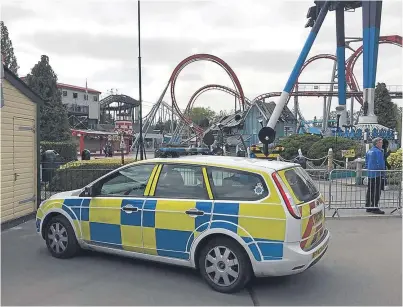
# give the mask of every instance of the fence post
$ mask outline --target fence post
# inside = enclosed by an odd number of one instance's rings
[[[332,148],[329,148],[328,153],[328,167],[329,177],[330,175],[330,174],[333,169],[333,152]]]
[[[363,160],[360,158],[358,158],[355,160],[356,164],[356,180],[355,184],[357,185],[361,185],[362,183],[362,170]]]

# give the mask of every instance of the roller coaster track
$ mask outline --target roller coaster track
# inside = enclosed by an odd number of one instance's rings
[[[159,99],[152,109],[144,118],[143,131],[147,133],[154,119],[170,84],[170,90],[173,108],[171,108],[175,115],[179,117],[182,125],[178,125],[174,134],[179,133],[184,126],[190,126],[199,137],[204,133],[204,129],[193,123],[189,116],[190,111],[193,107],[194,103],[200,95],[206,91],[213,90],[219,90],[232,95],[238,98],[242,109],[244,110],[245,106],[250,107],[256,101],[271,97],[279,96],[282,92],[272,92],[259,95],[251,101],[245,98],[243,90],[238,78],[235,73],[228,64],[218,57],[208,54],[195,54],[181,61],[175,68],[166,86]],[[188,65],[200,60],[213,62],[223,68],[230,78],[234,86],[235,90],[221,85],[213,84],[206,85],[195,92],[190,99],[184,112],[182,113],[178,105],[175,94],[175,87],[177,79],[181,71]],[[362,95],[356,78],[354,74],[354,68],[357,61],[363,51],[363,46],[359,46],[346,61],[346,80],[347,86],[351,89],[347,93],[347,97],[354,97],[362,106],[363,100]],[[328,96],[337,96],[339,93],[332,91],[301,91],[295,92],[295,85],[289,97],[294,96],[311,96],[315,97]],[[306,67],[313,62],[320,59],[329,59],[333,61],[337,61],[336,56],[331,54],[319,54],[308,59],[301,68],[299,77]],[[382,36],[379,39],[379,44],[393,44],[402,47],[402,37],[398,35]],[[301,119],[303,119],[301,111],[298,107],[297,111]],[[138,143],[137,138],[133,145],[134,146]]]

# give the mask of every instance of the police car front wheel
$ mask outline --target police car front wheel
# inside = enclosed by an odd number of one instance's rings
[[[60,215],[54,217],[47,223],[45,231],[45,238],[47,247],[49,251],[54,257],[59,258],[70,258],[76,255],[79,249],[79,246],[76,239],[74,231],[71,225],[67,219]]]
[[[251,276],[251,266],[247,254],[239,244],[231,239],[227,238],[221,237],[212,240],[205,245],[200,254],[199,263],[200,271],[203,277],[212,288],[217,291],[227,293],[231,293],[236,292],[245,287]]]

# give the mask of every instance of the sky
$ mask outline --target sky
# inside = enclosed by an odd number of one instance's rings
[[[142,0],[141,5],[142,94],[144,102],[144,114],[157,101],[176,66],[185,58],[196,53],[207,53],[217,56],[226,62],[237,75],[246,97],[252,99],[260,94],[275,91],[282,91],[297,59],[310,29],[305,27],[306,13],[314,1],[260,0],[160,1]],[[138,99],[138,70],[137,1],[131,0],[51,0],[9,0],[1,5],[1,18],[8,28],[20,68],[19,75],[24,77],[40,59],[41,54],[48,55],[59,82],[81,86],[88,80],[88,87],[102,91],[104,97],[112,87],[119,93]],[[184,109],[193,93],[199,88],[207,84],[219,84],[234,88],[230,78],[222,68],[211,62],[200,61],[189,64],[181,71],[175,85],[176,100],[180,108]],[[403,52],[398,46],[383,44],[379,49],[377,81],[392,85],[403,85]],[[401,0],[383,0],[381,35],[402,35],[403,21],[403,9]],[[334,54],[336,46],[335,13],[329,12],[308,57],[322,53]],[[234,97],[219,91],[210,91],[200,95],[194,106],[211,107],[214,111],[225,110],[229,111],[234,108]],[[300,82],[330,82],[333,61],[319,60],[308,66],[300,78]],[[345,12],[346,37],[362,37],[362,10],[358,9],[354,12]],[[300,107],[305,118],[322,117],[322,98],[300,97]],[[355,75],[362,88],[362,56],[356,63]],[[171,99],[169,89],[163,99],[170,103]],[[337,97],[332,103],[332,110],[337,104]],[[361,44],[353,43],[352,48],[358,48]],[[346,59],[352,52],[346,51]],[[355,110],[360,107],[355,102]]]

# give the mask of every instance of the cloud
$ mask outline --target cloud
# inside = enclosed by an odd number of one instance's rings
[[[35,16],[35,12],[33,10],[25,8],[24,6],[19,5],[15,5],[17,3],[14,3],[14,5],[7,4],[2,4],[1,11],[1,20],[5,22],[6,26],[19,20],[24,19]]]

